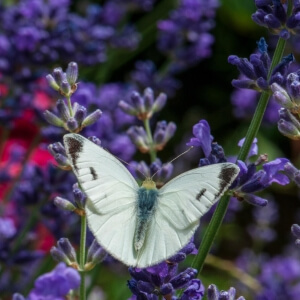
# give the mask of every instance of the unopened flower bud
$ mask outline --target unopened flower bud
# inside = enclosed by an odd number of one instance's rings
[[[46,77],[46,79],[50,87],[57,91],[60,89],[59,85],[57,83],[54,78],[51,74],[48,74]]]
[[[71,95],[71,91],[72,93],[71,87],[68,81],[66,80],[64,80],[61,84],[61,90],[62,94],[66,96],[67,97]]]
[[[54,203],[56,206],[65,210],[72,211],[73,211],[77,208],[68,200],[60,197],[55,197],[54,202]]]
[[[101,117],[102,113],[103,112],[99,109],[98,109],[92,113],[85,118],[82,123],[82,127],[85,127],[89,125],[93,124]]]
[[[63,72],[61,67],[57,67],[59,68],[55,68],[53,71],[53,76],[55,80],[59,87],[60,85],[60,88],[63,81],[65,78],[65,74]]]
[[[71,132],[75,132],[76,130],[77,128],[78,130],[79,125],[78,127],[78,123],[74,117],[71,117],[67,122],[67,127]]]
[[[52,125],[59,127],[64,127],[64,121],[49,111],[47,110],[43,112],[44,116],[44,119],[45,117],[46,121]]]
[[[71,262],[76,262],[77,260],[76,253],[74,248],[70,242],[67,238],[60,238],[57,243],[58,247],[62,250]]]
[[[75,84],[77,80],[78,76],[78,66],[76,62],[70,62],[68,65],[66,72],[66,76],[68,81],[71,86]]]
[[[69,109],[64,100],[63,99],[59,99],[56,104],[57,109],[61,118],[66,122],[67,122],[70,117],[70,114]]]
[[[152,108],[153,112],[157,112],[161,110],[165,105],[167,101],[167,97],[166,94],[162,93],[160,93],[158,97],[156,99],[154,103]]]

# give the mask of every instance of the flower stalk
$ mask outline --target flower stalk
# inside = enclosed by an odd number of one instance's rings
[[[216,209],[208,226],[206,230],[198,252],[192,264],[192,267],[198,269],[198,277],[204,265],[206,256],[207,256],[215,239],[227,211],[228,205],[231,197],[227,195],[222,197],[218,204]],[[266,108],[271,94],[265,90],[261,95],[255,112],[252,120],[248,129],[244,143],[238,154],[237,159],[240,160],[245,160],[248,154],[252,143],[260,127],[263,117]],[[270,68],[269,72],[268,77],[269,78],[274,68],[280,61],[283,55],[285,47],[286,42],[283,38],[279,38],[273,57]]]

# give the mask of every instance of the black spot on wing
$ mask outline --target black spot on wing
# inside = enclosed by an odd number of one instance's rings
[[[197,193],[196,200],[200,201],[200,198],[203,196],[206,191],[206,190],[204,187],[203,190],[202,188],[198,194]]]
[[[88,168],[90,169],[91,174],[93,178],[93,180],[99,179],[98,178],[98,176],[94,168],[92,167]]]
[[[220,178],[219,191],[215,196],[218,197],[223,194],[224,190],[231,184],[237,173],[237,169],[234,167],[229,165],[225,165],[221,170],[220,174],[218,176],[219,180]]]
[[[66,141],[68,148],[68,153],[71,159],[75,170],[78,172],[77,161],[78,157],[79,159],[79,155],[82,151],[83,147],[83,141],[80,140],[72,137],[68,137],[66,140]]]

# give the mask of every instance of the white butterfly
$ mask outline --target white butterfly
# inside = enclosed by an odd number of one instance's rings
[[[183,248],[189,241],[199,225],[199,220],[223,194],[233,181],[239,172],[239,168],[231,163],[224,163],[205,166],[188,171],[176,177],[166,184],[162,188],[157,190],[154,182],[150,179],[145,180],[140,188],[135,179],[119,160],[103,149],[85,138],[77,134],[66,134],[64,138],[64,145],[73,170],[88,198],[86,205],[86,213],[89,227],[99,244],[114,257],[127,265],[143,268],[160,262],[167,259]]]

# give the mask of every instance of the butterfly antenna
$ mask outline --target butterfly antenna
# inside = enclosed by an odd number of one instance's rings
[[[190,146],[187,150],[177,156],[167,163],[168,164],[172,163],[174,161],[183,155],[184,155],[190,151],[193,147],[194,146]],[[151,177],[151,181],[153,178],[153,177],[163,168],[158,169]]]

